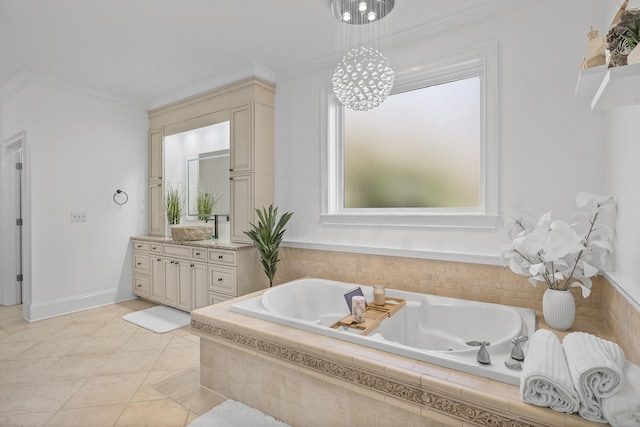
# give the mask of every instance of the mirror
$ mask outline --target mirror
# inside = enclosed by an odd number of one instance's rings
[[[198,220],[197,201],[198,189],[203,189],[216,194],[216,203],[211,214],[230,214],[230,185],[229,180],[230,156],[230,121],[225,121],[219,123],[171,135],[165,136],[164,143],[165,181],[168,186],[177,187],[182,197],[185,220]]]
[[[186,212],[189,217],[194,216],[198,217],[198,206],[197,199],[199,190],[205,190],[213,193],[216,202],[211,214],[229,214],[229,176],[230,160],[229,156],[230,150],[226,149],[208,153],[201,153],[197,158],[187,159],[187,183]],[[220,185],[226,182],[226,186]]]

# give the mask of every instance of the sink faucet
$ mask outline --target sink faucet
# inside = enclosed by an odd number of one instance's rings
[[[469,341],[465,344],[472,346],[480,346],[477,356],[477,361],[482,364],[491,364],[490,356],[486,347],[490,346],[490,342],[484,341]]]
[[[205,219],[205,223],[206,223],[213,218],[214,224],[214,232],[213,234],[214,238],[219,238],[218,232],[219,224],[219,217],[222,216],[226,217],[226,220],[229,221],[230,219],[228,213],[227,215],[223,214],[215,214]]]

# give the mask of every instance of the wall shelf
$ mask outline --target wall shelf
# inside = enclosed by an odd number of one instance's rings
[[[598,110],[635,105],[640,105],[640,64],[632,64],[624,66],[616,67],[607,69],[605,65],[583,70],[580,72],[575,92],[576,96],[582,98],[591,99],[591,110]]]

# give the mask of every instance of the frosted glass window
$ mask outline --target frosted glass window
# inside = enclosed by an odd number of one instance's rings
[[[479,208],[481,201],[481,83],[479,75],[392,95],[378,108],[364,112],[344,109],[344,170],[343,207],[347,209],[396,208]]]

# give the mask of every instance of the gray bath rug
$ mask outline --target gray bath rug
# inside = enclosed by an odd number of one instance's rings
[[[290,427],[289,425],[277,420],[270,416],[263,413],[256,409],[247,406],[240,402],[232,400],[227,400],[193,421],[188,427],[285,427]]]
[[[165,306],[156,306],[151,308],[123,315],[122,319],[157,333],[165,333],[189,325],[190,321],[190,314],[186,312]]]

